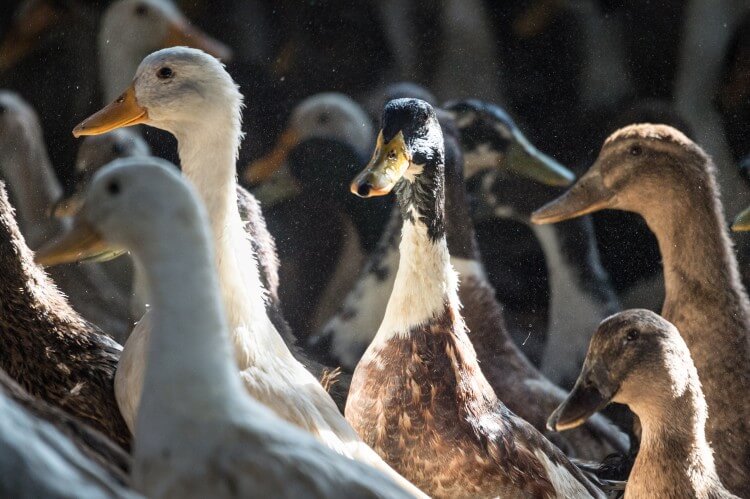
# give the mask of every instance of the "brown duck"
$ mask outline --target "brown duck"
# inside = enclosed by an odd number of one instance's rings
[[[114,397],[113,381],[121,346],[75,312],[62,294],[42,270],[34,263],[32,254],[19,231],[3,183],[0,183],[0,308],[0,367],[30,394],[58,407],[103,433],[124,448],[129,448],[131,436],[121,416]]]
[[[596,162],[566,194],[535,212],[532,219],[536,223],[552,223],[602,209],[620,209],[641,214],[657,238],[663,261],[666,296],[661,315],[676,326],[687,344],[698,371],[708,406],[707,435],[716,452],[716,463],[719,476],[728,489],[741,496],[750,497],[750,396],[750,344],[748,336],[750,322],[748,298],[739,278],[738,266],[728,234],[715,178],[715,166],[703,150],[676,129],[664,125],[638,124],[618,130],[606,140]]]
[[[482,373],[459,311],[456,274],[451,265],[445,236],[444,189],[444,147],[441,129],[431,105],[416,99],[400,99],[389,102],[383,111],[382,128],[372,162],[352,183],[352,191],[362,197],[384,195],[396,189],[403,221],[399,270],[380,330],[355,370],[345,415],[365,441],[406,478],[435,497],[599,497],[602,493],[553,445],[534,428],[503,406]]]
[[[697,372],[685,343],[676,327],[650,310],[627,310],[604,320],[592,338],[585,362],[577,382],[569,397],[550,417],[549,426],[562,429],[577,426],[599,409],[612,402],[627,404],[639,418],[643,428],[640,449],[625,489],[625,498],[737,498],[723,487],[716,470],[713,452],[705,434],[707,409]]]

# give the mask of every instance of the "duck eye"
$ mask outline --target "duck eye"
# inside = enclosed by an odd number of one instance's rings
[[[137,4],[134,11],[137,16],[142,17],[148,13],[148,7],[144,4],[141,3]]]
[[[637,339],[640,335],[638,330],[634,329],[631,329],[627,331],[626,335],[626,339],[629,343]]]
[[[629,154],[633,156],[637,156],[641,155],[642,151],[641,147],[637,145],[632,145],[629,150]]]
[[[157,73],[157,77],[160,79],[167,79],[172,78],[174,74],[171,68],[165,66],[165,67],[160,68]]]
[[[387,158],[390,160],[396,160],[397,156],[396,152],[394,150],[390,150],[387,156]]]
[[[112,180],[107,184],[106,188],[107,192],[114,196],[118,195],[121,191],[121,187],[119,182],[116,180]]]

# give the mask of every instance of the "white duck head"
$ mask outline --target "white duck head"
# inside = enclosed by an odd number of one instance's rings
[[[150,53],[161,48],[177,46],[188,46],[198,48],[225,61],[229,60],[232,54],[231,49],[200,30],[190,23],[171,0],[117,0],[108,7],[102,17],[98,43],[102,81],[106,101],[113,99],[129,80],[141,60]]]
[[[372,122],[364,109],[356,102],[345,94],[333,92],[325,92],[312,95],[301,101],[293,110],[286,126],[273,150],[266,156],[252,163],[244,173],[245,180],[251,184],[259,184],[272,176],[284,163],[288,155],[295,146],[308,139],[315,138],[335,139],[351,146],[361,154],[366,155],[375,140]]]
[[[194,138],[198,135],[233,132],[239,140],[242,96],[231,77],[217,59],[200,50],[186,47],[173,47],[160,50],[149,55],[141,62],[129,87],[111,103],[75,127],[73,136],[98,135],[118,128],[142,124],[146,124],[171,132],[180,141],[187,136]],[[229,124],[234,130],[227,130]]]

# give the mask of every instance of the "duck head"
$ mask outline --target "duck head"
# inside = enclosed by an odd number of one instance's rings
[[[505,111],[494,105],[473,99],[447,104],[446,108],[453,116],[459,131],[462,148],[464,152],[465,174],[468,181],[479,174],[493,170],[506,171],[528,178],[545,185],[563,187],[571,185],[575,179],[575,175],[552,158],[538,150],[528,141],[515,123]]]
[[[225,62],[231,60],[232,52],[227,46],[198,29],[188,20],[171,0],[117,0],[107,7],[103,14],[98,35],[98,50],[105,97],[109,100],[114,99],[131,78],[137,66],[144,57],[159,49],[178,46],[185,46],[199,49]]]
[[[433,175],[437,173],[442,177],[443,171],[435,172],[436,169],[443,168],[443,135],[435,112],[430,104],[420,99],[394,99],[385,105],[382,117],[382,127],[378,135],[374,153],[371,160],[362,172],[352,181],[350,189],[353,194],[363,198],[387,195],[401,182],[414,182],[417,176],[427,173]]]
[[[196,216],[192,213],[185,213],[184,203],[179,202],[191,188],[180,177],[178,170],[172,164],[157,158],[147,157],[143,158],[125,158],[116,160],[95,173],[90,184],[83,193],[77,212],[73,215],[70,229],[61,236],[36,252],[35,260],[42,265],[61,264],[88,258],[108,248],[125,249],[139,246],[139,242],[147,240],[165,240],[163,230],[171,224],[182,224],[186,219]]]
[[[258,184],[270,178],[286,161],[289,154],[294,147],[306,140],[315,138],[336,140],[348,144],[363,155],[372,146],[373,130],[372,124],[366,112],[352,99],[344,94],[333,92],[326,92],[313,95],[300,102],[293,110],[285,129],[279,137],[272,151],[265,156],[251,163],[242,175],[249,184]]]
[[[239,134],[240,129],[242,96],[232,79],[218,60],[200,50],[184,47],[174,47],[153,52],[141,62],[129,87],[114,101],[75,127],[72,134],[76,137],[103,134],[115,129],[140,124],[145,124],[171,132],[179,139],[188,134],[219,134],[228,133],[225,129],[228,115],[232,117],[232,124]]]
[[[582,370],[570,394],[548,419],[547,425],[550,430],[561,431],[579,426],[588,418],[611,402],[627,404],[640,416],[649,408],[658,407],[666,396],[683,394],[688,382],[683,359],[690,359],[690,354],[676,327],[658,315],[648,310],[634,309],[619,313],[604,320],[593,335]]]
[[[606,140],[595,163],[566,193],[532,213],[532,222],[539,224],[553,223],[580,216],[603,209],[619,209],[643,214],[650,208],[661,211],[666,197],[673,195],[685,197],[697,185],[708,185],[711,181],[706,154],[681,132],[667,125],[635,124],[618,130]]]
[[[118,129],[103,135],[86,137],[79,148],[76,159],[74,185],[73,192],[60,198],[51,209],[52,217],[61,218],[72,215],[76,211],[81,201],[81,195],[95,173],[104,166],[118,158],[133,157],[143,157],[150,156],[151,152],[149,146],[141,136],[126,129]]]

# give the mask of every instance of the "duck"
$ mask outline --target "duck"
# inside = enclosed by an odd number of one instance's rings
[[[66,298],[39,266],[34,263],[34,256],[20,232],[3,181],[0,185],[0,265],[3,277],[0,281],[0,333],[1,350],[0,367],[5,372],[31,395],[57,407],[103,433],[121,447],[129,449],[131,435],[120,414],[114,395],[114,375],[122,348],[119,344],[81,316],[71,307]]]
[[[131,158],[114,161],[95,174],[74,221],[77,228],[93,239],[107,239],[110,244],[130,250],[147,276],[149,300],[154,303],[153,327],[147,351],[148,359],[134,445],[132,483],[136,490],[150,498],[267,496],[272,497],[329,497],[341,495],[355,497],[415,497],[380,471],[342,455],[286,421],[248,394],[238,370],[215,263],[212,226],[199,193],[169,162],[154,158]],[[182,249],[178,254],[173,251],[176,242]]]
[[[235,356],[245,386],[251,394],[281,417],[312,434],[327,446],[348,457],[377,467],[401,483],[406,482],[361,439],[339,411],[334,401],[317,379],[295,358],[266,313],[263,287],[253,249],[243,228],[236,197],[236,157],[240,136],[240,112],[242,97],[232,79],[217,59],[197,49],[178,47],[158,51],[146,57],[139,67],[131,86],[114,102],[80,123],[74,130],[76,136],[99,134],[122,126],[142,123],[166,129],[176,136],[180,150],[182,172],[195,187],[207,208],[216,245],[216,260],[222,297],[232,333]],[[127,420],[134,428],[146,366],[145,352],[154,322],[153,306],[132,333],[126,344],[117,373],[116,397]],[[85,253],[91,244],[72,233],[65,243],[46,253],[44,257],[57,258],[61,255]]]
[[[345,186],[361,164],[374,139],[371,122],[364,110],[351,98],[341,93],[326,92],[309,96],[294,107],[285,130],[271,153],[249,165],[242,176],[252,184],[260,184],[251,191],[263,202],[265,218],[272,234],[285,244],[279,245],[280,270],[280,297],[284,315],[301,342],[336,310],[337,297],[348,291],[357,275],[350,270],[362,266],[364,255],[371,251],[387,218],[391,203],[384,202],[364,211],[359,203],[352,203]]]
[[[377,246],[362,271],[355,286],[344,300],[337,313],[317,332],[307,342],[314,348],[326,351],[346,369],[352,370],[371,341],[381,321],[394,281],[399,259],[398,242],[401,220],[398,210],[394,210]],[[495,162],[488,164],[486,156],[480,166],[475,160],[477,144],[467,127],[466,117],[457,123],[461,131],[461,147],[466,152],[464,174],[468,191],[476,191],[477,179],[491,167],[537,176],[537,180],[562,184],[572,182],[574,177],[571,172],[538,151],[524,136],[510,118],[499,120],[494,126],[508,126],[507,135],[516,153],[497,157]],[[513,286],[513,282],[507,278],[507,274],[495,269],[495,259],[482,252],[486,275],[495,289],[505,290]],[[394,95],[409,98],[421,98],[427,91],[415,85],[394,85],[384,90],[384,95]],[[490,231],[482,233],[477,230],[476,234],[481,250],[494,254],[498,239],[507,237],[504,232]],[[512,327],[514,316],[508,321],[512,335],[523,348],[523,341],[528,335],[525,330],[522,336]],[[446,103],[447,112],[457,118],[461,117],[458,104]],[[506,303],[508,296],[498,294],[498,301],[503,303],[506,316],[513,313]],[[474,225],[482,224],[482,216],[472,213]],[[494,106],[488,105],[501,116],[508,116],[505,112]],[[522,316],[539,315],[538,311],[525,311]],[[495,137],[498,133],[493,127],[491,135]],[[529,350],[524,347],[524,354],[529,357]],[[474,197],[481,197],[485,193],[476,193]]]
[[[565,401],[550,416],[549,425],[560,430],[577,426],[601,408],[613,402],[629,405],[641,421],[642,435],[640,449],[625,488],[624,499],[647,497],[714,498],[738,498],[723,486],[716,469],[713,450],[705,434],[708,411],[698,374],[686,344],[675,326],[654,312],[643,309],[631,309],[612,316],[603,321],[593,335],[585,361],[575,386]]]
[[[531,230],[543,252],[549,292],[542,303],[533,300],[534,294],[524,293],[525,303],[537,313],[547,309],[547,327],[541,357],[540,369],[545,376],[556,384],[570,388],[575,380],[590,340],[584,332],[592,330],[605,318],[620,310],[621,306],[608,274],[601,262],[591,217],[583,217],[553,226],[540,226],[531,223],[530,216],[534,209],[562,193],[562,187],[535,181],[509,171],[516,165],[556,165],[561,172],[561,166],[551,158],[527,143],[516,124],[504,110],[491,103],[471,99],[452,103],[447,108],[458,124],[462,148],[467,161],[468,183],[479,207],[474,209],[473,219],[486,230],[496,218],[519,222]],[[516,246],[516,237],[503,244],[496,238],[480,238],[480,248],[503,254],[505,246]],[[508,157],[508,169],[495,168],[498,159]],[[492,283],[496,289],[503,285],[495,278]],[[489,273],[494,276],[501,274],[500,270]],[[517,337],[515,342],[523,344],[523,339]],[[513,274],[520,280],[525,274]]]
[[[616,209],[634,212],[642,216],[657,238],[663,262],[666,295],[661,315],[677,327],[689,348],[704,390],[709,412],[706,433],[716,452],[716,463],[720,478],[730,491],[741,496],[749,496],[750,428],[750,402],[736,395],[750,390],[750,362],[748,334],[750,328],[749,301],[740,281],[738,266],[728,234],[716,180],[714,164],[698,145],[674,128],[657,124],[634,124],[614,132],[605,142],[595,163],[565,194],[532,213],[532,222],[541,224],[557,222],[603,209]]]
[[[5,497],[31,498],[38,497],[72,498],[82,497],[134,498],[142,497],[127,486],[129,481],[122,470],[117,469],[107,458],[115,458],[129,465],[129,456],[97,431],[92,430],[75,418],[44,402],[29,395],[4,372],[0,371],[0,446],[1,451],[0,469],[3,479],[0,485],[0,493]]]
[[[436,497],[495,497],[500,496],[577,497],[601,497],[603,493],[580,472],[561,452],[528,423],[514,414],[499,400],[481,370],[461,313],[457,290],[458,278],[451,264],[446,238],[444,170],[445,154],[443,134],[433,107],[417,99],[397,99],[385,105],[374,158],[351,183],[351,192],[364,198],[396,192],[403,224],[399,268],[383,321],[374,339],[355,369],[345,414],[358,433],[398,471],[422,490]]]
[[[0,176],[6,180],[10,198],[17,209],[17,222],[27,244],[36,249],[65,229],[65,222],[48,217],[48,210],[62,192],[62,188],[54,172],[45,144],[39,119],[35,111],[26,101],[13,91],[0,90]],[[64,291],[74,308],[86,318],[119,340],[124,339],[131,326],[127,309],[127,297],[98,265],[74,266],[69,265],[51,269],[50,275],[55,283]]]
[[[245,183],[249,185],[259,185],[269,180],[283,168],[289,154],[295,146],[310,138],[323,138],[336,139],[349,144],[361,154],[365,154],[372,144],[374,139],[372,122],[362,107],[348,95],[340,92],[320,92],[304,98],[293,109],[284,128],[271,151],[264,156],[250,163],[244,170],[242,174]],[[266,201],[261,194],[260,199]]]
[[[565,398],[565,392],[536,368],[522,352],[512,339],[505,323],[503,306],[495,299],[495,291],[485,272],[481,253],[474,232],[462,169],[461,133],[450,117],[442,117],[438,112],[438,119],[443,131],[445,150],[445,207],[446,239],[452,265],[459,275],[458,297],[462,306],[461,311],[480,366],[492,389],[508,408],[540,431],[570,457],[599,461],[614,452],[621,453],[627,451],[626,438],[605,418],[600,418],[578,433],[552,433],[546,431],[546,420],[551,411]],[[518,176],[535,176],[538,182],[555,183],[565,171],[562,166],[550,167],[549,172],[540,171],[541,166],[535,164],[518,172]]]

